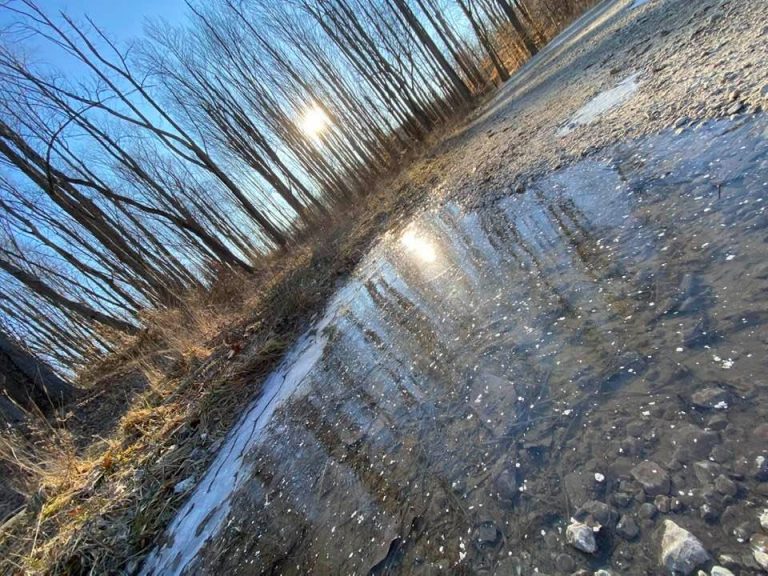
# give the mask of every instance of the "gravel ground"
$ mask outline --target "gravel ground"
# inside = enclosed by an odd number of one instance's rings
[[[651,0],[644,2],[621,0],[601,3],[562,34],[475,113],[476,117],[433,152],[433,167],[444,175],[437,188],[449,198],[471,205],[485,204],[512,191],[522,191],[529,180],[575,161],[611,145],[670,128],[690,128],[707,119],[758,112],[768,105],[768,3],[764,0]],[[557,136],[573,115],[593,98],[634,75],[640,87],[626,102],[600,115],[593,123],[576,128],[564,137]]]

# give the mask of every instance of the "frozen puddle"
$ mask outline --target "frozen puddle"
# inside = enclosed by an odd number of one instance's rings
[[[320,358],[328,341],[326,330],[336,318],[342,304],[350,299],[350,292],[359,287],[352,282],[333,298],[324,316],[315,327],[299,338],[278,368],[265,381],[262,394],[244,414],[231,432],[202,480],[196,487],[169,527],[166,535],[167,543],[153,551],[147,559],[141,573],[167,576],[182,574],[208,540],[220,531],[223,523],[231,512],[231,498],[247,476],[248,465],[247,456],[259,440],[260,433],[282,401],[297,391],[307,375]]]
[[[612,89],[603,92],[599,94],[574,114],[565,126],[561,127],[557,133],[560,138],[570,133],[578,127],[590,124],[595,121],[603,114],[619,106],[630,99],[639,87],[638,78],[640,74],[634,74],[625,79]]]
[[[565,528],[577,509],[592,499],[612,504],[622,492],[621,515],[637,518],[643,501],[629,473],[642,459],[680,464],[670,471],[671,494],[689,493],[673,517],[703,540],[711,555],[739,557],[748,548],[730,535],[745,519],[754,521],[755,507],[736,505],[720,524],[708,524],[699,512],[699,460],[730,475],[738,463],[768,457],[765,440],[751,431],[768,421],[768,360],[764,352],[768,335],[768,265],[765,258],[765,234],[768,227],[768,119],[762,116],[742,124],[723,121],[622,145],[538,179],[527,194],[506,197],[471,213],[452,205],[417,216],[404,231],[382,238],[347,285],[333,298],[321,322],[298,341],[230,435],[216,459],[143,567],[143,575],[314,575],[561,574],[555,560],[565,554],[573,559],[573,570],[608,568],[615,574],[658,574],[656,527],[643,525],[633,541],[614,541],[621,554],[581,556],[564,542]],[[735,503],[760,501],[759,478],[743,472]],[[691,407],[693,394],[712,386],[725,400],[711,409]]]

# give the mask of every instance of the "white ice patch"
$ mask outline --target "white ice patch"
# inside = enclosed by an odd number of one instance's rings
[[[639,87],[638,78],[640,74],[634,74],[626,78],[615,87],[600,93],[574,114],[565,126],[562,126],[556,134],[560,137],[566,136],[578,127],[590,124],[597,120],[601,115],[619,106],[629,100]]]
[[[321,358],[328,340],[325,330],[338,316],[342,303],[349,300],[349,293],[355,289],[356,283],[352,282],[331,301],[325,314],[313,329],[304,334],[293,346],[280,365],[266,380],[261,395],[248,409],[231,432],[201,481],[195,488],[186,503],[178,512],[166,532],[165,542],[170,543],[157,547],[148,557],[141,571],[142,576],[178,576],[184,572],[206,542],[218,533],[230,511],[230,499],[244,479],[250,476],[242,471],[247,465],[244,459],[259,441],[261,431],[269,421],[276,408],[299,387],[311,370]]]

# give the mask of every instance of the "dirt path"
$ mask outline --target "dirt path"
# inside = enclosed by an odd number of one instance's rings
[[[444,143],[435,156],[436,168],[445,175],[438,188],[450,198],[473,204],[493,201],[497,196],[524,189],[526,181],[613,144],[674,127],[692,127],[704,120],[758,111],[768,105],[768,66],[764,63],[768,47],[768,5],[763,1],[732,0],[720,1],[652,0],[642,3],[627,1],[603,2],[562,34],[479,109],[473,121]],[[600,115],[592,124],[579,127],[565,137],[556,136],[576,112],[598,95],[635,75],[640,87],[627,102]]]

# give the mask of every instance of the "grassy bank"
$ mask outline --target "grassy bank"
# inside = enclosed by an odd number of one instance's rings
[[[327,221],[291,247],[264,260],[254,276],[223,271],[210,292],[189,295],[180,309],[147,313],[144,332],[118,352],[80,377],[89,392],[74,405],[67,408],[55,422],[33,417],[23,434],[8,431],[0,436],[0,456],[18,479],[17,488],[27,495],[27,504],[0,527],[0,573],[98,574],[130,573],[137,567],[204,470],[244,406],[259,393],[262,382],[297,336],[311,323],[340,282],[351,272],[374,240],[418,207],[440,174],[426,152],[432,144],[425,144],[421,152],[403,160],[408,170],[381,183],[354,208]]]

